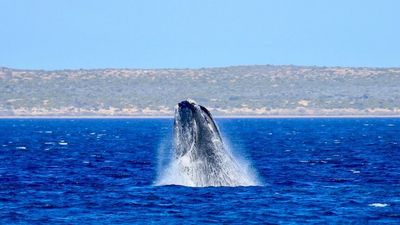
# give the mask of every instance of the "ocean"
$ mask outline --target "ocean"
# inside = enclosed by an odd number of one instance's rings
[[[160,186],[156,184],[165,155],[160,154],[160,149],[171,148],[173,119],[0,119],[0,224],[219,224],[400,224],[400,118],[295,118],[275,119],[221,118],[216,120],[227,146],[251,167],[260,182],[260,186],[238,187],[207,187],[201,188],[172,185]]]

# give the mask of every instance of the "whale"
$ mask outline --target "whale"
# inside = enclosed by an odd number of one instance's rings
[[[221,137],[220,131],[209,110],[203,106],[196,103],[194,100],[188,99],[177,104],[175,108],[175,112],[173,130],[174,135],[173,154],[174,172],[180,176],[180,181],[176,184],[182,184],[186,186],[200,187],[215,186],[250,186],[257,185],[256,181],[249,172],[225,146]]]

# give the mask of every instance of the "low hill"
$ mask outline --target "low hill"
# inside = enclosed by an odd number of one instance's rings
[[[216,115],[225,116],[304,116],[377,115],[400,115],[400,68],[374,68],[318,67],[257,65],[255,66],[239,66],[219,68],[184,69],[105,69],[83,70],[57,70],[53,71],[0,68],[0,116],[172,116],[175,104],[183,99],[190,98],[207,107]]]

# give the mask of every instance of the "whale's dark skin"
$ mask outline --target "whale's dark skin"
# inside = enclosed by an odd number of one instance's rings
[[[174,156],[186,178],[192,182],[191,186],[233,186],[248,185],[249,181],[244,177],[243,172],[231,154],[224,147],[219,130],[212,117],[211,113],[204,107],[191,100],[187,100],[179,103],[175,108],[174,131]]]
[[[195,158],[202,157],[206,157],[210,160],[213,160],[215,155],[215,148],[223,147],[219,131],[209,111],[204,107],[188,101],[183,101],[178,104],[178,108],[177,112],[179,115],[175,117],[174,126],[174,134],[181,136],[179,137],[181,147],[175,151],[176,157],[181,157],[190,151],[192,144],[198,151],[190,152]],[[217,147],[211,140],[216,138],[219,142],[217,142]],[[174,139],[178,141],[178,138]]]

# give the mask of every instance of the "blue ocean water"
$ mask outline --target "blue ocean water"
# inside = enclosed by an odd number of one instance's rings
[[[158,174],[159,148],[172,138],[172,119],[0,119],[0,224],[189,224],[212,223],[237,224],[290,224],[294,223],[367,224],[400,224],[400,119],[328,119],[218,119],[217,122],[226,140],[237,155],[247,159],[257,172],[264,185],[256,187],[224,187],[194,188],[179,186],[153,186]]]

